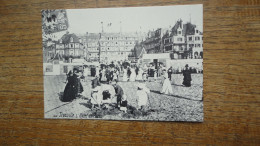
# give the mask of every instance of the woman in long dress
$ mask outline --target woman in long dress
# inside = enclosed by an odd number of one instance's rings
[[[122,81],[126,82],[128,80],[127,69],[128,68],[124,68],[123,71],[123,77]]]
[[[157,77],[157,70],[155,70],[154,73],[154,80],[156,83]]]
[[[103,68],[102,73],[102,77],[101,81],[104,81],[102,82],[107,81],[106,74],[106,68]]]
[[[136,80],[138,81],[142,81],[143,79],[143,72],[142,68],[139,68],[138,75],[137,73]]]
[[[147,72],[147,70],[144,70],[142,77],[143,81],[146,82],[148,77]]]
[[[149,99],[148,100],[148,95],[150,92],[150,91],[145,85],[145,84],[140,83],[138,84],[137,85],[137,103],[139,108],[137,109],[143,110],[147,104],[147,103]]]
[[[113,74],[113,79],[111,80],[115,81],[113,80],[118,80],[118,70],[114,69]]]
[[[136,75],[135,68],[133,66],[131,69],[131,73],[129,81],[133,81],[131,82],[135,81],[136,77]]]
[[[167,73],[164,73],[163,78],[164,76],[164,80],[161,92],[163,94],[172,95],[173,93],[171,84],[169,79]]]
[[[76,98],[77,94],[78,94],[78,90],[77,85],[78,87],[78,80],[77,76],[70,71],[67,78],[67,84],[66,84],[62,98],[59,99],[64,102],[69,102]]]
[[[96,104],[99,108],[102,102],[103,97],[102,94],[101,86],[99,84],[97,87],[93,88],[91,92],[91,95],[92,99],[91,97],[92,109]]]

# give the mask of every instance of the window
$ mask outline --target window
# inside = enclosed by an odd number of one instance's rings
[[[165,41],[165,45],[167,43],[169,43],[169,39],[165,39],[164,43]]]
[[[71,42],[73,42],[73,38],[71,36],[70,41]]]
[[[177,38],[177,41],[182,41],[182,38]]]
[[[181,31],[178,31],[178,34],[181,34]]]
[[[192,41],[192,37],[189,37],[189,41]]]
[[[195,37],[195,40],[200,40],[200,37]]]
[[[196,33],[198,33],[198,30],[196,30]]]
[[[199,44],[195,44],[195,47],[201,47],[201,45]]]
[[[73,48],[73,44],[71,44],[71,48]]]

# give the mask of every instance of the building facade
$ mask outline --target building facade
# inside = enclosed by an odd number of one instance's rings
[[[79,38],[74,34],[68,34],[68,33],[64,35],[56,42],[56,53],[65,58],[84,58],[85,52],[84,47],[82,43],[82,40]]]
[[[86,50],[86,54],[85,54],[87,62],[88,61],[99,61],[100,59],[100,43],[99,45],[100,37],[100,33],[86,33],[86,36],[84,36],[83,43],[87,49]]]
[[[203,57],[203,36],[202,32],[201,32],[195,28],[194,29],[194,33],[188,34],[187,37],[187,48],[190,50],[192,50],[192,58],[195,59],[202,59]]]
[[[163,52],[166,53],[171,53],[171,58],[174,59],[188,59],[199,58],[203,58],[203,44],[202,39],[203,41],[203,36],[202,32],[197,29],[195,24],[194,25],[189,22],[185,24],[183,24],[182,20],[180,20],[176,22],[176,23],[172,28],[171,30],[166,32],[163,37]]]
[[[163,52],[162,33],[163,35],[162,30],[160,27],[159,29],[158,29],[154,31],[149,31],[145,40],[144,42],[143,40],[143,43],[147,53],[158,53]]]

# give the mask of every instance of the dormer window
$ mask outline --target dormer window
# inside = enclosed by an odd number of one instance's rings
[[[181,31],[178,31],[178,34],[181,34]]]
[[[62,39],[60,39],[59,42],[62,43]]]
[[[70,42],[73,42],[73,37],[71,37],[70,40]]]
[[[196,33],[198,33],[198,30],[196,30]]]

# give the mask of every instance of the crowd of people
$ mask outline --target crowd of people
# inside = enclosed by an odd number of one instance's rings
[[[145,65],[141,66],[135,65],[125,65],[127,66],[110,64],[111,65],[100,66],[96,66],[91,72],[91,76],[95,77],[91,82],[92,89],[91,90],[91,98],[92,108],[99,107],[103,104],[108,103],[108,104],[115,103],[116,107],[121,110],[126,112],[127,108],[127,96],[124,92],[122,87],[118,83],[118,81],[123,82],[138,82],[136,86],[138,109],[143,110],[147,104],[149,97],[150,89],[146,87],[145,82],[155,81],[159,79],[162,83],[162,87],[160,91],[161,94],[173,95],[172,84],[171,86],[172,75],[173,71],[171,67],[167,69],[164,65],[156,67],[152,64],[148,67]],[[81,81],[86,81],[87,76],[83,69],[83,73],[79,71],[79,69],[75,68],[67,74],[67,78],[63,96],[62,95],[61,101],[66,102],[72,101],[78,97],[84,91]],[[187,87],[191,87],[191,73],[187,64],[183,73],[183,85]]]

